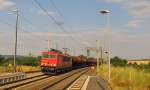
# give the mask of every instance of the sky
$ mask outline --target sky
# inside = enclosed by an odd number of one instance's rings
[[[50,44],[52,48],[56,48],[61,50],[65,47],[69,48],[69,53],[77,55],[80,54],[86,54],[85,49],[87,47],[96,47],[96,40],[98,40],[100,45],[104,51],[108,51],[109,43],[110,39],[111,55],[113,56],[117,56],[128,59],[150,58],[150,40],[149,42],[150,34],[150,25],[149,27],[150,19],[150,0],[0,0],[0,54],[6,54],[10,55],[14,54],[14,36],[16,16],[15,10],[17,9],[19,11],[18,38],[18,50],[17,55],[27,55],[30,53],[37,55],[40,55],[41,51],[46,50],[48,46],[47,40],[51,40]],[[107,9],[111,11],[108,15],[103,15],[98,12],[103,9]],[[108,23],[107,18],[109,21],[109,26]]]

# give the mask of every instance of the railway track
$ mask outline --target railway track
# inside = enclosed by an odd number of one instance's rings
[[[5,83],[1,83],[0,86],[4,86],[5,85],[14,83],[19,82],[25,80],[31,79],[37,77],[39,77],[45,74],[41,73],[42,72],[31,72],[33,73],[29,72],[31,73],[26,73],[25,77],[26,76],[24,79],[17,80],[15,81],[16,80],[9,82]]]
[[[87,68],[86,70],[84,70],[80,72],[78,72],[68,75],[67,76],[60,79],[56,80],[56,82],[54,82],[50,84],[49,84],[41,89],[42,90],[65,90],[75,81],[81,76],[89,71],[88,70]]]
[[[24,73],[28,74],[33,73],[41,72],[41,70],[36,70],[38,71],[27,71]]]
[[[26,84],[32,83],[36,81],[38,81],[49,77],[51,77],[43,74],[39,75],[38,75],[26,78],[25,79],[13,82],[1,85],[0,86],[0,90],[7,90],[15,88]]]
[[[22,83],[7,87],[0,88],[0,90],[2,89],[5,90],[46,90],[44,89],[48,90],[46,89],[51,90],[63,90],[73,83],[76,79],[77,79],[82,75],[86,73],[89,69],[87,68],[81,68],[83,69],[74,70],[70,72],[67,73],[54,76],[44,76],[39,78],[38,76],[37,78],[33,80],[32,78],[32,80],[30,79],[25,82],[24,80]]]

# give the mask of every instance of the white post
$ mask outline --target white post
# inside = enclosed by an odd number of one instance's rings
[[[109,44],[108,49],[108,81],[110,81],[111,71],[110,61],[111,59],[111,34],[110,23],[109,12],[107,15],[107,27],[109,35],[108,46]]]
[[[50,49],[50,40],[46,40],[48,41],[48,52]]]
[[[97,51],[96,49],[97,55],[97,76],[99,72],[99,54],[100,56],[99,49],[99,42],[97,41],[96,40],[97,44],[97,49],[96,47]]]
[[[17,40],[18,28],[18,19],[19,15],[18,10],[14,11],[16,12],[16,24],[15,37],[15,47],[14,56],[14,60],[13,64],[14,62],[13,71],[15,74],[16,70],[16,61],[17,49]]]

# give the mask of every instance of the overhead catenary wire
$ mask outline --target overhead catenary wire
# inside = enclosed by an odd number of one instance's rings
[[[34,27],[35,28],[33,23],[29,20],[23,16],[21,16],[30,26],[31,24],[33,28]],[[37,27],[37,29],[38,29],[38,28]],[[41,29],[42,29],[42,28],[41,27]],[[73,43],[73,45],[74,45],[74,44]]]
[[[35,28],[32,22],[23,16],[21,16],[24,20],[25,21],[30,25]],[[31,34],[37,37],[42,40],[43,40],[42,36],[34,34]],[[32,33],[33,32],[27,31],[24,32]]]
[[[0,23],[5,24],[9,26],[13,26],[13,25],[1,19],[0,18]]]
[[[59,9],[57,7],[54,1],[53,0],[49,0],[49,1],[57,11],[59,14],[63,19],[64,21],[65,19],[63,15]]]
[[[19,27],[20,31],[25,32],[30,34],[30,36],[34,37],[32,36],[36,37],[37,40],[37,37],[39,41],[39,36],[36,35],[31,33],[28,31],[24,30],[24,29]],[[7,22],[1,19],[0,18],[0,23],[4,24],[10,27],[14,27],[14,25]],[[26,38],[27,39],[31,40],[31,37],[30,39],[27,35],[26,37],[27,34],[24,35]],[[43,41],[42,37],[41,40]],[[22,32],[21,34],[23,34]],[[37,45],[36,43],[35,45]],[[31,36],[31,34],[32,34],[32,35]],[[32,39],[33,39],[33,38],[32,37]],[[21,44],[21,46],[22,46],[22,45]],[[23,49],[22,48],[22,50],[23,50]]]
[[[66,21],[65,18],[59,8],[58,8],[53,0],[48,0],[53,6],[55,9],[63,19],[66,25]],[[68,25],[67,25],[69,29],[72,29],[72,27],[71,27]],[[82,43],[81,43],[79,44],[86,45]],[[79,42],[77,39],[75,40]],[[87,44],[86,46],[88,47]],[[67,24],[68,24],[68,23],[67,22]],[[68,30],[68,32],[69,32],[69,31]]]
[[[48,17],[60,28],[60,31],[61,29],[64,33],[71,34],[67,31],[66,30],[63,26],[59,24],[53,16],[49,14],[47,10],[43,7],[41,6],[43,5],[39,4],[41,3],[36,0],[33,1],[39,6],[41,10],[45,12]],[[83,43],[82,43],[76,39],[71,35],[70,34],[71,39],[78,42],[79,43],[83,45]],[[55,7],[56,7],[56,6],[55,5]],[[61,13],[61,15],[62,15],[62,14]]]
[[[65,26],[67,23],[67,27],[71,30],[72,30],[72,28],[69,24],[68,26],[68,22],[66,22],[65,17],[64,18],[63,14],[57,6],[53,0],[48,0],[53,6],[57,12],[62,18],[65,23]],[[79,41],[75,38],[74,37],[75,41],[76,41],[80,43],[82,45],[87,47],[89,46]],[[83,38],[78,38],[81,40]],[[81,36],[84,37],[85,39],[85,36]],[[69,31],[68,30],[68,32],[69,32]],[[81,46],[81,48],[82,48],[82,47]]]
[[[42,40],[44,39],[39,36],[40,35],[33,34],[31,32],[24,29],[20,27],[18,28],[24,32],[32,34],[33,37],[34,36]],[[1,19],[0,18],[0,23],[2,23],[9,26],[10,27],[14,27],[14,25],[7,22]]]
[[[45,10],[43,7],[42,11],[44,9],[45,14],[46,12],[48,16],[52,18],[50,19],[54,20],[52,21],[55,22],[55,23],[64,33],[71,34],[67,31],[66,30],[61,24],[60,26],[60,23],[56,21],[56,20],[53,16],[49,15],[49,14],[46,9]],[[33,33],[22,28],[21,29],[20,27],[21,31],[26,32],[33,35],[30,36],[34,36],[38,38],[39,39],[43,40],[43,38],[39,35]],[[70,38],[71,39],[74,41],[77,41],[79,43],[84,44],[82,43],[71,35],[68,35]],[[52,0],[53,4],[54,3],[55,7],[56,8],[57,8],[57,10],[61,16],[62,18],[63,16],[63,20],[64,19],[63,15],[59,10],[55,4]],[[28,21],[30,20],[24,19],[25,21],[29,23],[29,24],[33,26],[32,22]],[[6,24],[10,26],[12,25],[6,22],[3,22]],[[38,0],[34,0],[35,2]],[[12,26],[14,26],[13,24]],[[40,3],[39,2],[39,4],[40,4]],[[22,16],[21,17],[22,19]],[[23,18],[24,18],[24,17],[23,16]]]

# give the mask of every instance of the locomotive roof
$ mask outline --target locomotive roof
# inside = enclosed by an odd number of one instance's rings
[[[61,50],[52,49],[48,51],[44,51],[40,53],[45,54],[59,54],[65,56],[71,56],[69,54],[65,54],[60,51]]]
[[[61,54],[63,53],[52,51],[46,51],[42,52],[42,54]]]
[[[48,51],[43,51],[42,54],[64,54],[60,51],[55,49],[52,49]]]

